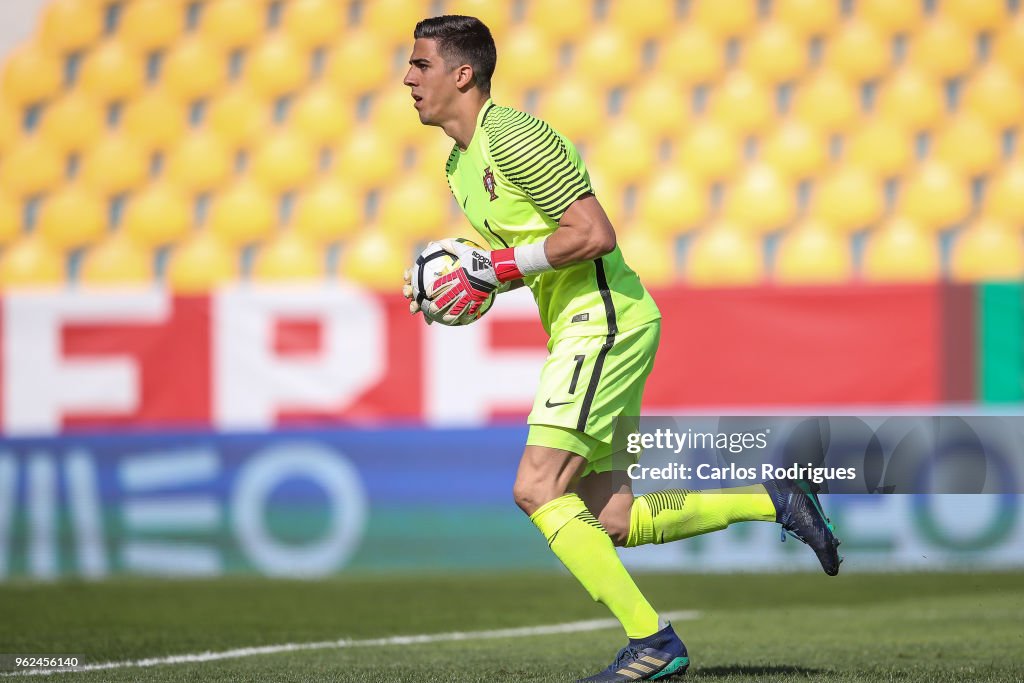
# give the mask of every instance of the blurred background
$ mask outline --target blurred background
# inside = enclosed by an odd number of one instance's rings
[[[400,273],[428,240],[472,232],[444,183],[443,168],[452,143],[439,129],[420,126],[403,78],[417,20],[439,13],[471,13],[488,23],[499,47],[493,99],[542,116],[578,144],[628,261],[652,290],[665,316],[662,346],[644,403],[648,414],[1019,413],[1024,399],[1024,163],[1019,137],[1024,116],[1024,12],[1016,0],[144,0],[36,0],[0,4],[0,426],[0,578],[248,573],[317,576],[345,572],[557,567],[539,535],[511,503],[511,486],[546,342],[528,292],[509,293],[476,325],[456,330],[422,326],[398,294]],[[1024,528],[1019,497],[834,496],[828,504],[843,533],[849,570],[1024,565]],[[815,569],[814,561],[767,526],[748,525],[685,543],[624,553],[630,567],[651,569]]]

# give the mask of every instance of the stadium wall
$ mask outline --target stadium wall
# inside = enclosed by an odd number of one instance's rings
[[[285,430],[273,433],[148,433],[6,440],[0,451],[0,580],[19,578],[102,577],[121,574],[214,576],[233,572],[308,578],[344,572],[430,572],[559,569],[541,536],[512,503],[511,488],[525,431],[521,426],[461,430],[407,429]],[[961,568],[970,569],[1024,566],[1024,498],[1014,495],[830,495],[824,503],[843,532],[846,571]],[[622,551],[628,566],[641,570],[818,570],[815,559],[797,542],[780,543],[777,526],[751,523],[683,542]]]
[[[0,579],[141,574],[212,575],[227,573],[315,576],[340,572],[558,568],[543,541],[512,503],[510,489],[525,432],[520,422],[532,403],[546,342],[528,293],[510,293],[479,323],[466,328],[425,327],[399,299],[340,285],[331,287],[231,288],[206,296],[174,296],[161,291],[6,293],[0,301],[0,415]],[[855,410],[882,405],[897,410],[981,402],[1012,407],[1021,401],[1024,288],[1018,285],[857,286],[829,288],[661,289],[653,293],[666,314],[661,351],[645,397],[646,413],[796,410],[810,406]],[[1018,496],[834,496],[827,505],[842,529],[851,570],[1024,566],[1024,528]],[[742,525],[727,533],[623,553],[631,567],[652,570],[815,570],[814,561],[794,543],[780,544],[774,525]]]
[[[99,429],[265,430],[308,424],[481,426],[526,415],[532,403],[546,340],[528,293],[507,294],[481,322],[466,328],[427,327],[408,314],[404,300],[340,285],[267,289],[247,287],[225,289],[208,296],[174,296],[158,290],[109,293],[7,293],[0,300],[0,414],[5,435],[45,436]],[[670,288],[653,292],[665,314],[661,349],[645,395],[645,411],[652,413],[816,407],[915,406],[985,402],[1019,404],[1024,398],[1022,286],[1018,285],[929,285],[712,289]],[[457,357],[460,373],[449,372]]]

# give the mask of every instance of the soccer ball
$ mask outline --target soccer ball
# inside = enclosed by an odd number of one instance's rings
[[[423,316],[433,322],[455,326],[468,324],[482,317],[492,306],[495,294],[491,294],[473,317],[461,316],[457,322],[446,322],[444,317],[451,304],[447,305],[442,310],[434,304],[433,283],[439,278],[462,267],[458,259],[454,254],[445,250],[436,242],[431,242],[418,256],[412,270],[411,282],[413,298],[420,305]],[[458,237],[457,241],[480,250],[484,249],[472,241]]]

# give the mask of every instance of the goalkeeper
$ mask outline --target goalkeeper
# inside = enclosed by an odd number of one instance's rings
[[[513,490],[514,500],[547,539],[550,548],[595,600],[605,604],[623,625],[629,641],[609,667],[586,681],[626,681],[661,678],[684,672],[690,661],[682,641],[641,594],[613,547],[668,542],[724,528],[738,521],[777,522],[812,547],[827,574],[838,572],[837,542],[814,494],[807,493],[794,482],[769,482],[730,490],[730,495],[671,490],[634,497],[627,478],[613,467],[612,436],[614,417],[639,415],[643,388],[654,361],[660,334],[660,311],[616,245],[615,232],[593,191],[587,170],[572,143],[541,120],[490,100],[490,82],[496,63],[496,48],[487,26],[471,16],[439,16],[418,22],[405,85],[409,87],[420,122],[441,128],[455,143],[445,168],[450,189],[472,225],[492,250],[479,250],[451,239],[440,243],[459,258],[462,268],[433,282],[432,300],[446,312],[445,323],[475,317],[491,294],[524,283],[532,290],[549,343],[538,392],[528,420],[530,427]]]

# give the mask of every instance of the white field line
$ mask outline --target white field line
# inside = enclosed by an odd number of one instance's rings
[[[107,670],[125,668],[138,668],[197,663],[301,651],[397,645],[410,645],[537,636],[588,632],[620,627],[616,619],[594,619],[556,624],[477,631],[411,635],[359,640],[347,639],[301,643],[289,643],[232,649],[218,652],[208,652],[80,665],[73,669],[31,669],[0,674],[4,677],[42,675]],[[700,616],[699,612],[690,610],[661,613],[664,618],[674,621],[693,620]]]

